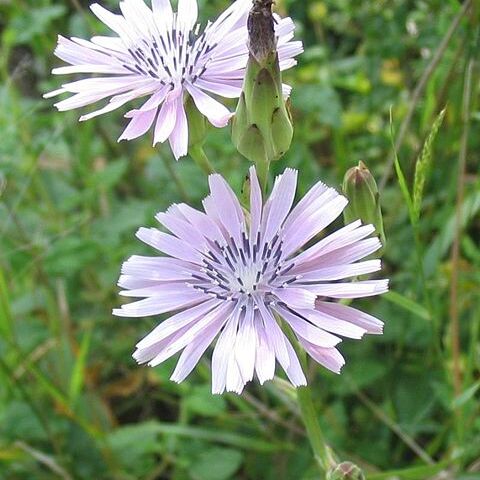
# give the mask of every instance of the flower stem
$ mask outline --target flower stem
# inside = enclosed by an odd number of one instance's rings
[[[263,192],[266,194],[267,190],[269,175],[270,161],[266,158],[261,161],[257,161],[256,164],[256,169],[259,180],[260,186],[261,187]]]
[[[215,173],[215,169],[210,162],[202,146],[197,145],[189,147],[189,153],[192,158],[195,162],[206,175],[209,175]]]
[[[309,385],[297,388],[297,399],[305,426],[310,444],[314,454],[314,457],[321,471],[325,473],[335,466],[335,462],[329,447],[327,445],[317,417],[313,403],[311,389]]]
[[[332,451],[325,442],[325,438],[320,426],[313,402],[310,385],[296,388],[297,397],[297,401],[306,430],[308,439],[317,464],[321,472],[326,475],[337,464]],[[293,332],[289,327],[285,326],[285,332],[294,347],[304,372],[307,372],[308,365],[306,352],[301,347]]]

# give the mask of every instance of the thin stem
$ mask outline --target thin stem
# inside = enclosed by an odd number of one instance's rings
[[[425,88],[440,62],[450,42],[462,19],[469,9],[473,0],[466,0],[460,10],[451,23],[449,28],[434,54],[430,62],[424,71],[412,95],[410,104],[406,115],[400,127],[399,132],[394,150],[398,152],[403,144],[405,138],[416,108],[420,100]],[[393,153],[388,160],[384,174],[379,184],[379,189],[380,193],[384,189],[392,170],[394,164],[395,158]]]
[[[270,164],[270,160],[265,159],[262,161],[256,162],[256,169],[260,185],[260,186],[265,194],[266,194],[268,184]]]
[[[326,443],[325,438],[320,426],[313,402],[310,384],[302,387],[298,387],[296,391],[297,395],[297,401],[312,451],[317,464],[321,472],[325,474],[335,467],[337,463],[331,450]],[[298,342],[292,330],[284,322],[285,328],[285,333],[292,343],[295,349],[302,366],[304,373],[308,371],[307,357],[305,352]]]
[[[195,162],[204,172],[207,176],[211,174],[215,173],[215,170],[208,158],[202,146],[197,145],[190,147],[189,152],[190,155]]]
[[[309,385],[297,388],[297,398],[300,409],[307,433],[308,438],[316,461],[321,470],[325,473],[336,465],[331,452],[325,441],[325,438],[321,429],[313,403],[311,389]]]
[[[457,185],[457,192],[455,222],[455,230],[451,254],[451,261],[452,269],[450,287],[450,317],[451,343],[453,374],[453,381],[455,396],[457,397],[461,394],[462,382],[460,364],[460,333],[459,318],[458,295],[458,285],[460,262],[460,240],[462,232],[462,224],[461,215],[465,189],[465,181],[466,161],[468,149],[468,142],[470,130],[470,116],[472,93],[472,79],[475,60],[471,57],[467,65],[463,95],[462,119],[463,129],[460,148]]]
[[[179,193],[183,200],[187,202],[190,200],[189,196],[180,178],[175,170],[172,165],[171,160],[162,155],[161,154],[161,158],[171,178],[176,185]]]

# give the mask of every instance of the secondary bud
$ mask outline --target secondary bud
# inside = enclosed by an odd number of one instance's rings
[[[361,469],[356,465],[350,462],[343,462],[336,466],[334,470],[333,470],[327,474],[327,480],[365,480],[365,477]]]
[[[361,219],[364,224],[373,224],[376,229],[376,234],[380,236],[381,241],[385,246],[385,238],[383,226],[383,221],[379,199],[379,192],[374,178],[364,163],[360,160],[359,165],[348,170],[345,175],[343,183],[343,192],[350,202],[344,210],[344,220],[346,224],[356,220]]]
[[[293,128],[283,95],[282,86],[282,80],[278,57],[271,0],[255,0],[248,19],[249,44],[249,58],[243,86],[243,91],[240,97],[232,127],[232,139],[239,152],[251,161],[256,163],[259,173],[267,169],[270,162],[278,159],[287,151],[290,146],[293,134]]]

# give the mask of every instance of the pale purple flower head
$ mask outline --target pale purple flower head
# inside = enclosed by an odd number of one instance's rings
[[[133,256],[124,263],[119,283],[124,296],[145,298],[114,310],[115,315],[130,317],[141,317],[176,312],[138,343],[134,357],[138,362],[156,366],[183,349],[171,380],[181,382],[191,372],[208,346],[216,340],[212,358],[212,392],[231,391],[239,393],[255,374],[262,384],[274,376],[277,360],[294,386],[306,385],[306,379],[292,345],[282,330],[281,323],[285,322],[310,356],[328,369],[338,373],[345,361],[335,346],[341,341],[340,336],[358,339],[366,333],[378,334],[382,332],[382,322],[368,314],[337,302],[337,300],[377,295],[388,291],[388,280],[342,281],[347,278],[376,272],[381,268],[380,259],[359,261],[381,248],[380,240],[370,236],[376,228],[356,221],[310,245],[312,240],[342,212],[348,200],[319,181],[292,210],[298,173],[290,168],[277,178],[269,199],[263,204],[261,191],[254,167],[250,171],[250,215],[246,216],[233,191],[220,175],[210,175],[209,180],[211,193],[203,202],[205,213],[184,204],[176,204],[155,217],[171,234],[162,232],[155,228],[140,228],[136,237],[165,255],[153,257]]]
[[[188,153],[188,126],[184,105],[185,93],[191,95],[198,110],[216,127],[225,127],[231,116],[230,111],[210,95],[215,95],[228,98],[235,98],[240,96],[248,55],[246,23],[252,0],[237,0],[212,23],[208,22],[203,31],[197,21],[198,9],[197,0],[178,0],[178,13],[174,13],[169,0],[152,0],[152,10],[141,0],[120,0],[121,15],[113,14],[98,4],[91,5],[92,12],[118,36],[97,36],[88,41],[78,38],[68,39],[59,35],[56,56],[71,65],[53,69],[54,74],[98,74],[102,75],[65,84],[59,89],[45,95],[46,99],[64,93],[73,93],[71,97],[56,103],[58,110],[63,111],[85,106],[110,97],[107,106],[79,118],[84,121],[114,110],[140,97],[150,97],[140,106],[124,115],[131,120],[119,139],[131,140],[144,134],[153,127],[154,131],[154,144],[168,140],[177,159]],[[280,67],[284,70],[296,64],[294,57],[303,51],[302,42],[292,41],[294,25],[290,18],[281,19],[277,17],[276,29]],[[285,93],[289,93],[289,87],[285,86]]]

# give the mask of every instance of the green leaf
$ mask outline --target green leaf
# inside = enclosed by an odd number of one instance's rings
[[[147,431],[159,434],[183,437],[223,444],[243,449],[264,452],[271,452],[281,450],[290,450],[292,446],[286,443],[273,442],[249,436],[226,432],[219,431],[218,429],[208,429],[197,426],[186,426],[175,424],[169,424],[152,421],[144,424],[144,427]]]
[[[480,388],[480,381],[477,381],[476,383],[471,386],[456,398],[453,400],[452,405],[452,409],[454,410],[462,406],[472,399],[477,392]]]
[[[307,84],[300,87],[302,88],[297,88],[292,91],[292,104],[298,109],[313,116],[321,124],[337,128],[341,127],[342,112],[342,108],[340,99],[335,89],[328,85]]]
[[[426,308],[416,302],[397,292],[392,290],[391,289],[388,293],[384,294],[383,298],[393,303],[414,314],[420,318],[428,321],[430,320],[430,316]]]
[[[130,425],[118,428],[108,435],[106,441],[119,463],[125,471],[134,473],[138,475],[139,473],[146,474],[154,467],[154,455],[162,450],[162,444],[158,440],[158,432],[152,426],[152,422],[146,422],[136,425]]]
[[[226,402],[223,396],[211,394],[209,385],[201,386],[194,387],[192,392],[185,400],[185,407],[193,413],[208,417],[212,417],[223,414],[226,409]]]
[[[64,15],[66,8],[64,5],[53,5],[36,8],[25,8],[23,15],[19,15],[15,16],[9,27],[8,32],[11,33],[10,39],[12,44],[24,44],[30,42],[37,36],[47,31],[54,20]]]
[[[439,114],[433,124],[430,132],[423,146],[422,151],[416,163],[413,192],[413,217],[417,223],[420,216],[421,207],[425,182],[429,172],[432,159],[432,154],[434,142],[437,136],[439,129],[443,122],[446,110],[445,107]]]
[[[370,480],[423,480],[442,471],[445,467],[449,465],[450,461],[444,461],[433,465],[421,466],[398,470],[394,470],[386,472],[374,474],[369,474],[367,478]]]
[[[100,170],[96,171],[92,176],[90,180],[91,184],[89,186],[93,192],[95,188],[101,188],[107,191],[116,186],[126,172],[128,168],[128,162],[125,158],[114,161],[108,162],[105,167]]]
[[[243,461],[243,454],[237,450],[225,448],[211,448],[201,453],[196,461],[189,468],[192,479],[199,480],[226,480],[232,477],[240,467]]]

